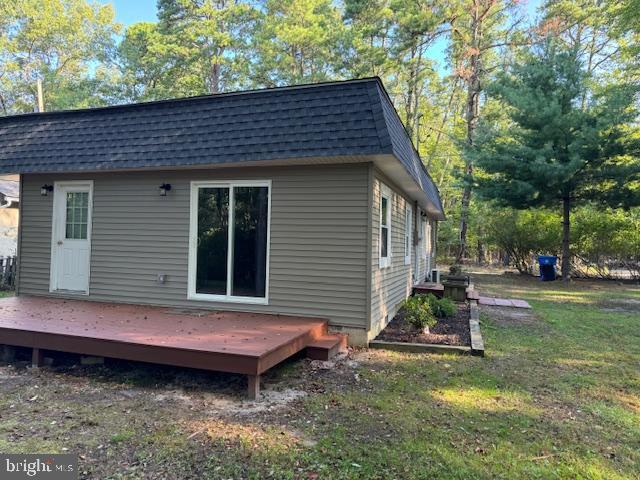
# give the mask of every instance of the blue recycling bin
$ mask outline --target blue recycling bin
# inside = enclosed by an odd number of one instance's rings
[[[554,281],[556,278],[556,272],[555,268],[557,261],[557,256],[547,256],[539,255],[538,257],[540,273],[540,277],[541,281]]]

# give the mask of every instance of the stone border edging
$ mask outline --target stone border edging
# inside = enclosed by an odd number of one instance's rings
[[[480,332],[479,313],[478,300],[470,300],[470,316],[469,323],[471,342],[471,355],[480,356],[484,357],[485,351],[483,339]]]
[[[473,354],[471,347],[465,346],[442,345],[438,344],[429,344],[415,343],[397,342],[372,340],[374,341],[369,342],[369,348],[376,349],[382,349],[408,353],[445,353],[468,354]]]

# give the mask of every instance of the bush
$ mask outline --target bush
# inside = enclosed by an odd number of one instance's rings
[[[631,209],[627,211],[606,209],[588,206],[576,210],[573,216],[573,227],[571,244],[573,257],[573,275],[606,278],[615,278],[619,276],[626,276],[633,279],[640,279],[640,209]]]
[[[432,294],[428,294],[426,300],[428,303],[433,314],[438,318],[443,318],[453,316],[456,312],[456,307],[452,300],[445,298],[441,299]]]
[[[433,327],[437,322],[429,303],[425,295],[420,295],[416,296],[410,297],[404,301],[402,306],[404,313],[404,319],[413,326],[418,329],[422,330],[428,327]]]
[[[520,211],[508,209],[496,209],[492,216],[487,219],[488,240],[508,255],[509,261],[520,273],[533,274],[538,254],[546,254],[557,255],[561,247],[561,219],[556,213],[541,209]]]
[[[454,276],[458,276],[462,275],[463,271],[462,265],[456,264],[451,266],[450,265],[449,271],[450,275]]]

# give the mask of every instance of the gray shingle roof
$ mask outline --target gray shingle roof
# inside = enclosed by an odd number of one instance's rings
[[[0,117],[0,173],[45,173],[95,171],[223,164],[257,161],[388,154],[393,154],[423,190],[437,211],[443,212],[439,195],[411,142],[380,80],[372,78],[359,80],[251,91],[91,109]]]

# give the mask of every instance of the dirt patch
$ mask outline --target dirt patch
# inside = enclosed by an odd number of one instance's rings
[[[246,441],[255,442],[254,435],[272,435],[264,442],[281,444],[284,439],[297,446],[314,446],[317,439],[300,433],[308,427],[308,418],[300,415],[303,399],[327,392],[349,391],[362,385],[359,359],[354,351],[326,362],[295,358],[272,369],[263,377],[262,399],[258,402],[248,401],[244,396],[246,381],[243,376],[108,359],[104,365],[79,366],[77,356],[48,352],[54,359],[54,366],[35,369],[24,366],[22,361],[0,365],[0,388],[4,394],[0,397],[0,448],[4,451],[57,451],[79,453],[80,478],[211,478],[204,471],[213,455],[224,466],[231,447],[244,451]],[[225,437],[235,429],[243,430],[240,441]]]
[[[480,308],[481,312],[486,314],[493,322],[500,326],[530,326],[540,327],[544,325],[532,310],[507,307],[501,307],[481,305]]]
[[[622,298],[620,299],[614,299],[600,302],[599,306],[601,311],[606,312],[616,313],[631,314],[640,314],[640,300],[627,298]]]
[[[462,304],[456,304],[457,310],[454,316],[442,319],[438,319],[438,323],[433,327],[431,327],[428,334],[419,331],[404,320],[402,309],[377,337],[376,340],[398,342],[464,346],[470,346],[469,315],[469,305],[460,303]]]

